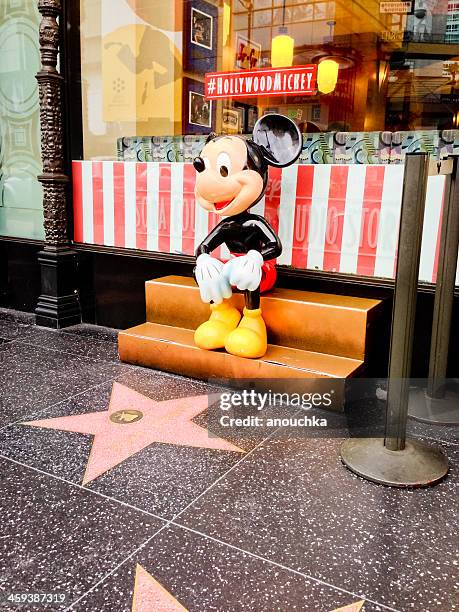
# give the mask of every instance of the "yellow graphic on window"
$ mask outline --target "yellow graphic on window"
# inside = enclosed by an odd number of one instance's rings
[[[103,118],[105,122],[149,122],[154,120],[151,133],[174,133],[174,122],[179,121],[181,112],[180,106],[179,83],[181,74],[180,57],[173,41],[162,31],[148,25],[132,24],[118,28],[102,38]]]

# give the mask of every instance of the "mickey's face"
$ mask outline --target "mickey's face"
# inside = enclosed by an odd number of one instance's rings
[[[247,145],[243,139],[235,136],[223,136],[210,141],[204,146],[200,156],[194,160],[194,166],[198,173],[196,179],[195,196],[200,206],[206,210],[221,216],[233,216],[245,211],[259,199],[263,193],[266,181],[262,171],[255,169],[251,169],[254,165],[249,158]]]

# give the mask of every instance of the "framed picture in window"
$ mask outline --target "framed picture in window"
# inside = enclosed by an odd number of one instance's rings
[[[238,133],[242,133],[245,131],[246,119],[246,110],[245,106],[242,105],[234,108],[237,110],[239,116],[238,127]]]
[[[226,133],[234,134],[241,132],[241,116],[239,110],[243,109],[231,108],[223,108],[222,125],[222,130]]]
[[[183,35],[184,61],[184,70],[201,74],[216,70],[218,14],[218,8],[214,5],[204,0],[191,0],[188,2],[184,3],[185,13]]]
[[[239,119],[239,133],[251,133],[258,117],[258,110],[256,106],[246,104],[238,101],[234,103],[233,107],[237,110],[240,116]]]
[[[254,106],[253,107],[249,107],[247,114],[247,125],[246,130],[249,134],[250,133],[252,132],[256,122],[258,119],[258,108]]]
[[[184,77],[183,82],[183,125],[185,134],[206,134],[210,133],[215,125],[215,105],[214,101],[205,99],[204,92],[204,83]]]
[[[313,104],[311,110],[311,120],[315,122],[316,121],[320,121],[321,119],[321,105],[319,104]]]
[[[194,7],[191,7],[191,24],[190,39],[192,44],[211,51],[213,48],[212,44],[213,24],[213,16]]]
[[[235,67],[238,69],[247,69],[249,70],[259,68],[262,48],[260,44],[250,40],[244,36],[238,33],[236,36],[236,48]]]

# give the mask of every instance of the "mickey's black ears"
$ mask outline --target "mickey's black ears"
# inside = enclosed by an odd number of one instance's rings
[[[211,141],[214,140],[217,136],[218,135],[214,132],[210,132],[206,139],[206,144]]]
[[[302,136],[300,131],[296,124],[288,118],[282,115],[273,113],[264,115],[256,122],[253,132],[253,140],[262,150],[264,158],[268,164],[277,167],[284,167],[290,165],[296,161],[300,154],[302,149]]]

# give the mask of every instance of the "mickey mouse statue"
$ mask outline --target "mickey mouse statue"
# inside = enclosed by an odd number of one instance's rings
[[[285,116],[278,114],[267,114],[258,120],[254,127],[252,140],[241,137],[210,134],[200,156],[194,159],[193,165],[197,172],[195,191],[196,200],[201,207],[222,217],[221,222],[213,229],[196,250],[195,278],[200,289],[201,299],[210,304],[211,313],[209,319],[197,328],[194,337],[197,347],[209,350],[225,348],[227,352],[240,357],[253,358],[263,357],[267,349],[267,333],[260,306],[260,293],[273,288],[276,278],[274,260],[282,253],[282,244],[273,229],[263,217],[247,211],[263,197],[268,182],[268,166],[284,167],[294,163],[300,154],[302,146],[302,136],[296,124]],[[234,287],[245,293],[245,306],[242,316],[232,303],[225,300],[231,297]],[[212,256],[212,252],[222,244],[226,244],[233,257],[225,263]]]

